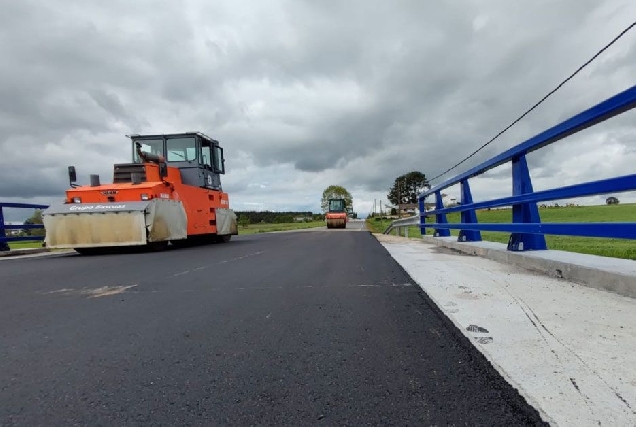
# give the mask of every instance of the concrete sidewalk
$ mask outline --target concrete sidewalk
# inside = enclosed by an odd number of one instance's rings
[[[0,251],[0,258],[12,257],[37,254],[48,252],[50,251],[45,248],[22,248],[20,249],[13,249],[9,251]]]
[[[439,308],[475,345],[489,359],[493,365],[551,424],[565,426],[636,425],[636,303],[635,299],[527,270],[511,264],[460,253],[422,241],[386,235],[375,235],[383,246],[435,302]]]
[[[47,256],[52,255],[60,255],[64,254],[73,253],[73,250],[59,249],[54,250],[43,248],[25,248],[23,249],[14,249],[10,251],[4,251],[0,252],[0,261],[5,260],[26,258]]]

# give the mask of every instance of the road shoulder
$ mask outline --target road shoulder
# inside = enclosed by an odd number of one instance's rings
[[[385,235],[374,235],[390,254],[420,286],[440,309],[492,364],[542,415],[549,422],[559,425],[634,425],[636,421],[636,380],[633,373],[636,358],[636,300],[630,298],[535,273],[513,266],[479,257],[462,254],[417,240]]]

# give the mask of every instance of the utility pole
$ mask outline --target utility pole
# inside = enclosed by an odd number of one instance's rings
[[[407,197],[407,204],[411,203],[410,202],[410,199],[408,199],[409,195],[408,186],[407,187],[406,176],[404,179],[404,186],[405,194]],[[401,216],[400,217],[401,219]]]
[[[401,201],[402,203],[401,194],[401,188],[399,179],[397,183],[398,185],[398,204],[397,209],[398,219],[401,218]]]

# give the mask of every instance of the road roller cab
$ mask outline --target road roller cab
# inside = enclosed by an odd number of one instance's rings
[[[98,175],[91,175],[89,185],[78,186],[75,168],[69,166],[69,177],[71,188],[67,190],[64,202],[51,206],[43,212],[43,220],[46,231],[45,243],[48,248],[72,248],[80,252],[88,252],[96,248],[132,246],[166,247],[170,241],[176,246],[194,240],[229,241],[232,235],[238,234],[236,215],[230,208],[228,194],[222,191],[220,175],[225,173],[223,150],[217,141],[199,132],[153,135],[131,135],[132,147],[132,163],[114,164],[113,183],[102,184]]]

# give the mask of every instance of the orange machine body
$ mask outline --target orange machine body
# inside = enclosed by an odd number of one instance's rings
[[[217,233],[215,210],[219,208],[229,209],[229,198],[227,193],[220,191],[186,185],[182,183],[180,169],[173,167],[167,166],[167,176],[161,179],[158,165],[153,163],[144,163],[146,181],[139,183],[114,183],[95,186],[81,186],[66,190],[66,203],[72,203],[79,198],[78,203],[100,203],[127,202],[157,199],[165,199],[179,201],[183,204],[188,219],[187,226],[187,234],[191,236]]]
[[[328,228],[346,228],[346,224],[348,221],[348,217],[346,213],[339,213],[334,212],[328,213],[325,216]]]

